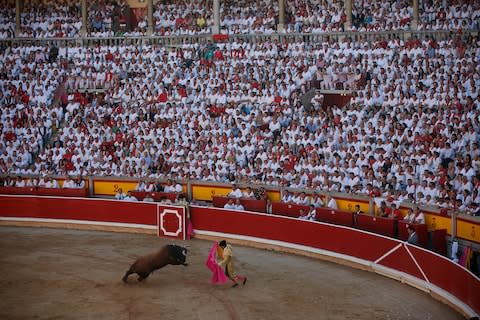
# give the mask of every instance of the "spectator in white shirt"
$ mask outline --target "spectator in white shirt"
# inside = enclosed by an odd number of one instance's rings
[[[338,208],[337,203],[335,199],[336,198],[331,197],[327,205],[327,207],[332,209],[337,210]]]
[[[63,183],[62,187],[65,188],[76,188],[74,182],[70,176],[66,176],[66,177]]]
[[[242,197],[244,198],[251,199],[255,199],[255,195],[251,188],[252,187],[247,187],[245,191],[242,193]]]
[[[167,182],[167,184],[164,189],[164,192],[176,192],[176,189],[174,185],[173,186],[173,182],[170,178]]]
[[[243,194],[241,190],[236,184],[232,184],[232,190],[229,192],[228,197],[239,198],[240,198],[244,195]]]
[[[236,210],[236,206],[234,202],[234,198],[229,198],[227,202],[224,206],[225,209],[234,210]]]
[[[130,190],[129,192],[128,190],[127,195],[123,200],[128,201],[138,201],[138,199],[134,196],[132,194]]]
[[[244,211],[245,209],[243,205],[241,203],[240,198],[236,198],[235,201],[235,205],[234,203],[235,210],[239,210]]]
[[[26,185],[25,181],[23,180],[21,176],[18,176],[15,182],[15,187],[25,187]]]
[[[183,188],[181,184],[178,182],[177,181],[174,187],[175,192],[174,190],[174,192],[180,193],[183,192]]]
[[[127,196],[128,195],[124,193],[122,188],[118,188],[118,189],[115,195],[115,199],[120,200],[124,200]]]
[[[302,212],[299,217],[299,218],[303,220],[314,221],[316,220],[316,212],[315,207],[314,205],[310,205],[309,208],[309,212],[306,214],[303,213],[303,209],[302,208]]]

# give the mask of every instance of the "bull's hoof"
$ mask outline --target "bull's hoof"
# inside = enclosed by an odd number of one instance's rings
[[[188,263],[184,263],[183,266],[188,266],[189,264]]]
[[[123,279],[122,277],[122,281],[125,283],[127,283],[128,282],[126,277],[124,277]]]

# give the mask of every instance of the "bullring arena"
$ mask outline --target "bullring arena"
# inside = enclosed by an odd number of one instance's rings
[[[204,240],[175,241],[159,238],[153,235],[36,228],[0,227],[0,286],[0,315],[2,319],[224,319],[416,319],[464,319],[460,314],[426,294],[399,282],[363,271],[311,258],[235,245],[237,270],[249,277],[245,287],[231,288],[230,285],[214,287],[209,283],[210,273],[204,264],[212,242]],[[122,275],[137,256],[156,250],[163,244],[174,243],[186,246],[189,250],[188,258],[189,266],[170,266],[156,271],[143,283],[137,283],[132,276],[128,285],[121,282]]]
[[[480,305],[480,1],[470,0],[81,0],[0,0],[0,292],[0,317],[7,319],[153,319],[479,319]],[[168,265],[140,284],[131,276],[128,284],[119,281],[134,259],[173,241],[189,248],[188,267]],[[233,244],[237,269],[249,278],[245,286],[211,286],[205,260],[211,243],[225,238]]]
[[[112,318],[147,319],[159,314],[166,319],[190,318],[195,319],[355,319],[458,319],[475,315],[478,281],[472,274],[441,256],[394,239],[347,227],[267,214],[207,207],[191,206],[186,215],[186,207],[100,199],[0,195],[1,273],[1,309],[5,318]],[[188,249],[188,266],[168,266],[155,272],[142,283],[136,281],[132,274],[127,285],[120,280],[136,258],[152,252],[169,243],[180,244]],[[234,288],[230,285],[212,286],[209,281],[211,275],[205,264],[212,242],[226,237],[234,244],[236,270],[248,277],[247,285]],[[445,274],[456,280],[452,282]]]

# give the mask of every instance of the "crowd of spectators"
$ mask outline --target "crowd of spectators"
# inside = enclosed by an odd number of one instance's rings
[[[80,2],[71,0],[56,1],[46,0],[25,1],[22,9],[20,37],[79,37],[82,23]],[[196,0],[168,1],[155,1],[153,5],[153,35],[196,35],[210,33],[213,23],[213,11],[212,2]],[[220,24],[222,33],[237,34],[256,33],[267,34],[276,32],[279,21],[278,1],[259,0],[220,1]],[[289,33],[295,32],[314,33],[337,31],[343,31],[346,18],[343,0],[326,1],[300,0],[285,0],[285,19],[284,32]],[[147,23],[146,10],[140,16],[133,19],[134,15],[126,0],[101,0],[88,3],[88,25],[86,29],[89,36],[115,36],[119,35],[138,36],[147,34]],[[469,0],[429,0],[420,2],[417,27],[421,30],[478,30],[480,26],[480,2]],[[397,1],[364,0],[352,2],[352,31],[374,31],[407,30],[412,29],[413,13],[412,1],[406,0]],[[0,12],[0,38],[12,38],[15,33],[15,2],[2,0]]]
[[[173,49],[152,46],[82,47],[59,48],[56,61],[48,61],[48,47],[10,47],[2,52],[1,109],[0,166],[3,172],[14,174],[58,174],[108,176],[129,176],[139,178],[197,179],[210,181],[255,183],[383,197],[475,212],[480,202],[479,188],[480,150],[478,145],[480,128],[480,96],[479,43],[475,38],[468,43],[456,41],[381,41],[369,44],[347,40],[337,43],[281,43],[274,41],[251,43],[236,42],[224,44],[188,45]],[[357,70],[366,75],[367,83],[345,108],[339,107],[306,109],[300,100],[311,81],[320,79],[327,73]],[[63,95],[62,104],[54,103],[55,92],[64,77],[71,93]],[[91,86],[96,78],[106,91],[92,96],[77,90]],[[75,67],[69,69],[59,62],[68,55]]]
[[[72,0],[54,1],[42,0],[40,1],[23,1],[23,7],[21,13],[21,28],[19,37],[41,38],[56,37],[74,37],[78,36],[82,25],[81,18],[80,2]],[[9,10],[11,21],[11,26],[15,27],[15,11]]]

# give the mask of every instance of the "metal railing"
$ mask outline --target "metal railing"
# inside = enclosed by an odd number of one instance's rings
[[[259,43],[267,41],[277,41],[291,43],[302,42],[313,43],[337,41],[341,41],[345,39],[351,39],[352,41],[371,42],[386,40],[399,39],[405,41],[411,39],[415,39],[424,40],[428,38],[440,41],[459,37],[465,39],[471,37],[475,37],[479,34],[479,30],[463,30],[459,32],[455,30],[424,30],[410,31],[403,31],[347,32],[300,33],[247,34],[230,34],[225,41],[229,42],[242,41],[248,43]],[[146,45],[179,46],[189,44],[205,44],[213,40],[212,34],[202,34],[200,35],[180,35],[158,36],[143,36],[85,37],[63,38],[20,38],[0,39],[0,46],[27,45],[38,45],[75,46],[79,45],[86,46],[91,46]]]

